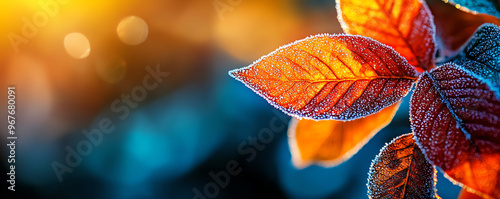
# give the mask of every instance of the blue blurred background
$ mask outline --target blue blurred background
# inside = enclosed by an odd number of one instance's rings
[[[366,180],[370,163],[384,144],[399,135],[410,132],[407,96],[391,124],[380,132],[350,160],[334,168],[312,166],[300,171],[293,167],[287,141],[286,129],[290,118],[272,107],[263,99],[242,84],[229,77],[227,71],[245,66],[282,45],[317,33],[341,33],[333,0],[228,0],[142,1],[24,0],[20,1],[1,1],[0,6],[0,17],[2,21],[0,48],[0,82],[3,86],[14,85],[17,91],[17,104],[16,193],[9,192],[8,197],[17,198],[201,198],[366,198]],[[140,44],[130,45],[117,35],[117,26],[125,17],[136,16],[147,24],[147,36]],[[154,89],[146,90],[135,104],[126,106],[129,112],[112,110],[117,99],[122,107],[124,95],[137,94],[145,78],[151,75],[147,68],[169,73]],[[90,54],[75,60],[64,45],[64,37],[72,32],[80,32],[90,43]],[[27,42],[17,45],[17,51],[7,36],[12,33],[23,36],[25,20],[45,20],[37,15],[41,11],[48,17],[46,23],[35,24],[37,30]],[[54,166],[55,162],[68,166],[67,162],[68,150],[79,149],[89,153],[81,156],[80,162],[58,178]],[[460,189],[438,173],[438,194],[444,198],[456,198]],[[110,121],[113,129],[110,133],[103,133],[98,144],[84,145],[92,141],[82,133],[99,129],[102,121]],[[3,173],[8,173],[7,156],[9,152],[4,144],[1,148]],[[266,143],[252,144],[252,140],[262,134],[267,131]],[[2,134],[6,136],[7,121],[1,120]],[[39,2],[52,5],[47,12]],[[2,92],[2,103],[6,102],[6,92]],[[0,111],[5,114],[7,107],[1,106]]]

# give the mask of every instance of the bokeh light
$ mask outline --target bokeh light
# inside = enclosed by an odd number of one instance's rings
[[[89,56],[91,50],[89,41],[86,36],[80,33],[70,33],[64,37],[64,46],[68,54],[72,57],[77,59],[81,59],[85,58]]]
[[[146,22],[141,18],[136,16],[128,16],[120,21],[117,28],[117,33],[121,41],[129,45],[136,45],[140,44],[145,41],[148,35],[148,26]]]
[[[0,77],[1,89],[14,85],[18,91],[18,149],[16,198],[72,198],[76,199],[97,198],[125,199],[146,198],[195,198],[194,188],[203,191],[206,184],[216,183],[210,173],[224,171],[229,161],[237,161],[242,170],[240,174],[231,177],[228,186],[219,189],[217,198],[366,198],[366,179],[370,163],[384,143],[399,135],[409,132],[408,109],[409,105],[406,99],[391,125],[378,134],[350,160],[334,168],[312,167],[300,170],[293,167],[288,147],[286,130],[290,117],[275,109],[259,96],[227,74],[229,70],[245,66],[282,45],[319,33],[342,33],[336,17],[335,0],[253,0],[249,1],[225,0],[161,0],[124,1],[120,0],[24,0],[20,1],[0,1],[0,37]],[[102,118],[110,118],[116,128],[113,132],[104,134],[100,144],[94,145],[90,154],[81,157],[83,162],[64,174],[61,183],[51,164],[56,161],[66,165],[67,147],[75,149],[79,142],[89,140],[84,131],[98,128]],[[270,121],[275,121],[283,130],[275,132],[273,141],[256,151],[253,161],[246,161],[250,154],[239,151],[240,144],[250,149],[249,139],[270,126]],[[456,198],[460,189],[438,174],[438,191],[443,198]],[[140,100],[134,100],[134,92],[144,90],[146,95]],[[214,2],[227,6],[223,14],[214,6]],[[1,146],[2,159],[7,159],[8,151]],[[3,172],[7,173],[9,164],[2,162]],[[19,40],[11,41],[7,35],[16,35]],[[8,125],[5,119],[0,121],[1,128]],[[157,73],[169,73],[167,77],[158,77]],[[6,106],[0,106],[0,113],[6,113]],[[5,91],[0,101],[5,102]]]

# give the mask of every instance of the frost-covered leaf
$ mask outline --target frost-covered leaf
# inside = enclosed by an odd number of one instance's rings
[[[452,63],[449,63],[422,74],[410,102],[410,111],[411,125],[418,144],[432,164],[440,168],[448,175],[450,179],[477,191],[495,198],[500,198],[500,99],[497,92],[491,90],[488,84],[477,78],[469,72]]]
[[[361,1],[357,0],[336,0],[337,4],[338,18],[345,32],[351,34],[367,36],[392,47],[407,59],[410,64],[421,69],[428,70],[434,67],[434,57],[435,47],[434,34],[435,34],[432,16],[425,2],[420,0],[365,0]]]
[[[375,199],[382,198],[407,199],[412,198],[439,198],[436,193],[435,185],[436,181],[436,171],[426,159],[424,155],[415,142],[413,138],[413,134],[409,133],[394,139],[387,145],[381,149],[381,151],[373,161],[369,171],[368,184],[368,196]]]
[[[500,28],[493,24],[484,24],[474,33],[472,37],[469,41],[465,46],[462,51],[453,62],[469,70],[482,77],[492,81],[496,86],[500,85]]]
[[[230,75],[242,82],[264,98],[271,104],[288,114],[295,117],[319,120],[324,119],[352,120],[369,115],[393,104],[398,101],[408,93],[416,79],[417,73],[413,67],[401,56],[391,48],[367,37],[347,35],[316,35],[282,47],[245,68],[230,71]]]
[[[460,192],[459,197],[458,195],[457,199],[483,199],[483,197],[481,197],[473,193],[469,192],[466,188],[462,188],[462,190]]]
[[[303,168],[312,164],[316,164],[328,167],[333,167],[345,161],[355,154],[380,130],[390,123],[399,107],[399,102],[376,113],[360,119],[349,121],[326,120],[318,121],[304,119],[300,120],[293,118],[290,123],[288,131],[290,151],[292,152],[292,161],[297,168]]]
[[[472,12],[473,14],[482,13],[491,15],[500,18],[500,1],[494,0],[443,0],[453,5],[457,8],[467,12]]]
[[[449,4],[445,3],[441,0],[428,0],[427,2],[431,11],[434,16],[434,22],[436,26],[436,31],[438,46],[440,50],[440,56],[445,57],[454,56],[462,45],[468,40],[478,27],[485,23],[492,23],[500,26],[500,19],[486,14],[477,14],[477,15],[461,11]]]

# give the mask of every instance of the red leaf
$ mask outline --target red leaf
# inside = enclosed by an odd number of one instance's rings
[[[496,198],[500,198],[500,100],[496,92],[492,91],[488,85],[474,76],[468,71],[463,70],[454,64],[449,63],[423,74],[420,78],[410,102],[411,123],[417,142],[433,165],[440,167],[450,178],[470,188]]]
[[[368,196],[372,198],[439,198],[435,192],[436,175],[436,171],[428,161],[413,139],[413,134],[409,133],[394,139],[389,144],[385,146],[373,161],[369,171],[368,184]]]
[[[437,37],[441,51],[441,54],[445,56],[452,56],[470,37],[476,30],[480,26],[485,23],[493,23],[500,26],[500,19],[497,18],[490,15],[480,14],[475,15],[470,13],[467,13],[457,9],[452,5],[445,3],[440,0],[429,0],[428,4],[431,11],[434,16],[434,21],[436,25],[436,31]]]
[[[366,0],[362,1],[354,0],[336,0],[339,20],[343,28],[346,33],[367,36],[392,47],[407,59],[410,64],[421,69],[428,70],[434,67],[435,42],[434,37],[435,31],[431,13],[424,1],[416,0],[394,0],[390,1],[378,0]]]
[[[405,59],[392,49],[372,39],[360,36],[338,35],[317,35],[282,47],[257,61],[253,64],[245,68],[230,71],[230,75],[239,80],[266,99],[269,103],[288,114],[300,118],[317,119],[329,119],[350,120],[367,116],[395,103],[408,93],[417,75],[415,69],[408,64]]]

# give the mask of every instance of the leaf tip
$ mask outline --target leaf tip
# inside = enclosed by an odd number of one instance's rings
[[[239,74],[241,70],[242,69],[235,69],[228,71],[228,75],[232,77],[232,78],[239,79],[240,75]]]

